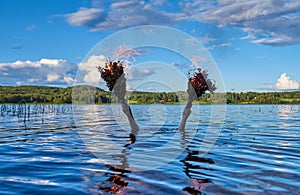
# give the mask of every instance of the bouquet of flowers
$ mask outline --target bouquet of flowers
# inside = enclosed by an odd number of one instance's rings
[[[119,60],[118,62],[110,62],[106,63],[105,67],[98,67],[98,71],[100,72],[101,78],[106,82],[106,86],[110,89],[109,90],[114,92],[115,94],[119,99],[119,101],[123,102],[125,101],[126,85],[126,79],[124,75],[124,69],[122,64]]]
[[[206,91],[210,91],[212,93],[216,90],[216,86],[215,85],[211,79],[208,79],[208,75],[206,71],[205,71],[200,68],[198,68],[195,73],[192,74],[188,80],[188,89],[189,99],[194,100],[195,100],[203,95]]]

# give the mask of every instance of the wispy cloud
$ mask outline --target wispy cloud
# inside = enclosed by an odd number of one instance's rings
[[[31,31],[35,29],[37,26],[33,24],[29,26],[26,28],[27,31]]]
[[[178,63],[174,61],[175,62],[170,63],[170,65],[176,67],[181,68],[186,67],[186,64]]]
[[[195,0],[193,4],[195,8],[206,7],[206,10],[197,13],[192,16],[195,20],[212,23],[215,23],[221,27],[224,26],[235,26],[248,33],[248,36],[241,38],[244,39],[252,39],[254,43],[276,46],[282,46],[300,43],[300,38],[299,34],[300,26],[300,2],[296,0],[267,0],[263,1],[257,0],[242,1],[238,0],[231,0],[215,2],[211,2],[208,6],[206,2]]]
[[[232,45],[232,43],[223,43],[219,44],[215,44],[209,47],[208,46],[208,50],[212,50],[218,48],[231,47]]]
[[[216,39],[211,37],[207,34],[206,35],[200,38],[200,42],[204,44],[210,43],[211,42],[216,41]]]
[[[81,8],[77,11],[73,13],[67,14],[65,16],[69,24],[77,26],[86,26],[92,31],[121,29],[139,25],[153,24],[170,25],[177,23],[191,20],[215,24],[220,27],[231,26],[237,27],[248,34],[240,39],[251,39],[254,43],[275,46],[285,46],[300,43],[300,1],[296,0],[247,0],[249,1],[233,0],[205,1],[201,0],[180,1],[178,4],[171,5],[163,0],[153,0],[148,2],[137,0],[130,0],[128,1],[113,1],[107,6],[100,8]]]
[[[131,1],[113,2],[110,4],[109,8],[105,9],[95,8],[81,8],[76,12],[65,15],[68,23],[72,25],[79,26],[84,26],[88,27],[92,31],[121,29],[134,26],[140,25],[151,24],[164,25],[173,24],[184,20],[185,15],[182,13],[171,13],[163,11],[163,9],[155,9],[154,7],[160,6],[161,2],[157,1],[152,1],[149,3],[145,3],[144,1],[134,0],[129,0]]]
[[[278,80],[276,85],[276,89],[282,90],[299,89],[300,86],[298,82],[295,80],[290,79],[290,77],[285,73],[283,73]]]
[[[16,46],[12,46],[11,49],[18,50],[24,49],[23,48],[23,47],[19,45],[14,45]]]
[[[156,73],[156,68],[152,67],[149,67],[137,68],[133,66],[132,66],[130,67],[129,67],[126,71],[128,75],[127,76],[128,80],[133,81],[146,79],[148,77]]]
[[[93,8],[87,9],[89,8],[80,8],[77,12],[65,15],[67,16],[64,17],[66,17],[69,24],[76,26],[87,26],[91,28],[101,22],[105,19],[105,15],[103,11],[103,9]]]

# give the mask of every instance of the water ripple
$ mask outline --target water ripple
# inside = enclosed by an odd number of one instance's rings
[[[71,106],[65,105],[57,109],[52,105],[47,106],[52,110],[49,114],[40,113],[33,109],[29,117],[22,117],[9,114],[0,116],[0,194],[144,194],[296,194],[300,194],[300,124],[300,105],[228,105],[224,126],[213,148],[204,156],[199,155],[200,144],[205,143],[203,139],[210,124],[210,113],[211,109],[209,105],[200,106],[202,115],[198,116],[194,115],[189,119],[187,128],[184,134],[179,133],[177,129],[181,115],[178,105],[166,105],[167,114],[157,119],[165,118],[164,123],[154,121],[146,110],[151,108],[151,112],[155,112],[155,106],[140,105],[132,106],[135,118],[141,127],[136,136],[136,140],[133,144],[126,124],[119,124],[113,116],[109,105],[93,106],[79,106],[72,110]],[[166,161],[165,166],[156,167],[151,170],[138,170],[131,163],[144,164],[148,158],[160,162]],[[168,162],[168,149],[161,153],[154,152],[171,143],[171,148],[179,153]]]

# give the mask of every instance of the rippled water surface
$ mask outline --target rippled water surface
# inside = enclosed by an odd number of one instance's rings
[[[17,106],[5,105],[1,107],[0,126],[0,194],[161,194],[300,194],[300,105],[227,105],[225,119],[218,138],[209,152],[204,155],[199,154],[200,147],[205,141],[206,132],[209,126],[213,125],[211,118],[211,106],[207,105],[200,106],[200,114],[192,114],[187,123],[186,130],[182,132],[178,131],[181,115],[181,105],[132,105],[132,112],[141,129],[133,135],[117,104],[113,110],[110,105],[88,106],[54,105],[26,107],[27,112],[17,113]]]

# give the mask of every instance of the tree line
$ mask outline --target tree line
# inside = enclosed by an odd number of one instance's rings
[[[261,93],[255,92],[242,92],[238,93],[228,92],[226,94],[227,103],[232,104],[299,104],[300,102],[300,91],[284,91],[282,92],[265,92]]]
[[[57,104],[65,104],[76,103],[81,104],[92,103],[101,104],[114,102],[115,98],[112,93],[99,88],[92,86],[80,85],[82,86],[72,86],[63,88],[61,87],[39,86],[0,86],[0,103],[34,103]],[[300,91],[293,91],[289,92],[266,92],[262,93],[256,92],[239,92],[241,93],[228,92],[223,94],[219,93],[216,93],[212,95],[208,93],[203,95],[202,97],[198,99],[199,103],[207,104],[214,103],[241,104],[283,104],[287,103],[298,104],[300,103]],[[136,91],[132,92],[128,92],[127,97],[130,103],[134,104],[171,103],[185,103],[188,99],[188,95],[185,91],[171,92],[147,92]]]

